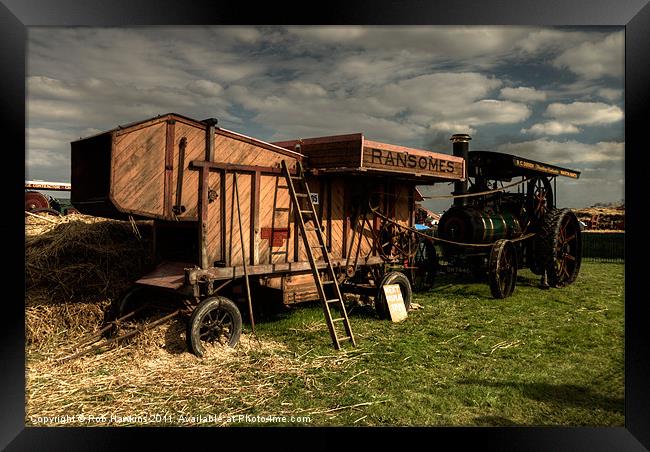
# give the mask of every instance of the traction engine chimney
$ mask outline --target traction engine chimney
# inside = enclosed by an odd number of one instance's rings
[[[468,190],[467,173],[469,146],[469,142],[472,138],[467,134],[454,134],[450,139],[452,142],[452,150],[454,156],[463,158],[465,162],[464,169],[465,167],[465,180],[454,182],[454,190],[451,195],[466,194]],[[453,202],[454,206],[462,206],[466,204],[467,198],[455,198]]]

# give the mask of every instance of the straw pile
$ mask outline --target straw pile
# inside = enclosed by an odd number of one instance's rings
[[[76,214],[66,216],[41,218],[26,216],[25,270],[26,284],[26,332],[27,344],[41,346],[73,338],[81,333],[95,329],[101,324],[105,312],[111,301],[141,275],[150,263],[150,224],[146,222],[115,221]]]
[[[280,343],[261,337],[256,339],[245,333],[236,348],[214,346],[208,348],[206,356],[199,358],[188,352],[185,340],[186,318],[180,316],[172,321],[148,330],[101,353],[64,361],[57,360],[85,335],[100,329],[104,316],[104,311],[119,291],[140,275],[147,262],[150,232],[147,225],[138,224],[139,236],[131,223],[74,215],[54,220],[27,219],[26,265],[27,269],[26,320],[27,327],[26,372],[26,425],[45,426],[76,425],[82,426],[169,425],[228,425],[234,416],[244,414],[303,415],[333,418],[348,408],[322,406],[321,395],[339,390],[324,385],[321,380],[341,371],[348,371],[369,353],[361,349],[318,356],[311,350],[299,356]],[[297,384],[313,393],[313,399],[301,407],[288,397],[286,388]],[[356,374],[344,384],[360,384]],[[215,415],[210,419],[197,419],[196,415]]]
[[[185,345],[185,324],[182,318],[178,320],[144,332],[128,345],[115,348],[95,356],[86,356],[59,364],[50,357],[28,353],[26,425],[60,425],[55,416],[71,416],[66,425],[104,426],[147,425],[229,425],[229,417],[242,414],[305,415],[320,415],[329,409],[318,403],[323,392],[338,390],[322,384],[321,380],[329,374],[348,370],[367,354],[361,349],[322,356],[308,353],[298,357],[283,344],[262,338],[258,341],[250,335],[243,334],[236,348],[209,346],[205,357],[199,358],[187,352]],[[313,405],[297,406],[290,398],[279,400],[286,386],[297,384],[314,393]],[[80,415],[95,416],[95,421],[81,420]],[[197,420],[198,415],[215,415],[212,419]],[[339,410],[325,415],[336,416]],[[347,384],[360,384],[357,380]]]
[[[625,211],[624,207],[610,208],[612,207],[589,207],[591,208],[574,209],[574,211],[579,220],[583,222],[589,226],[592,216],[598,216],[598,225],[596,230],[612,230],[621,231],[620,225],[624,223]]]

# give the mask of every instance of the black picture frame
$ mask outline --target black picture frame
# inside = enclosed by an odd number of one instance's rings
[[[648,56],[650,40],[650,7],[647,0],[573,0],[431,1],[326,2],[305,4],[302,8],[270,2],[257,5],[240,2],[149,0],[78,1],[2,0],[0,7],[0,79],[1,125],[4,139],[5,187],[11,187],[5,199],[5,215],[10,211],[11,219],[0,224],[7,245],[25,234],[18,207],[24,172],[25,117],[26,26],[95,26],[233,24],[347,24],[570,25],[621,25],[626,29],[625,114],[625,158],[626,237],[625,428],[574,428],[536,427],[397,429],[392,428],[340,429],[311,428],[289,433],[284,429],[266,428],[263,435],[251,435],[241,428],[215,429],[178,428],[48,428],[24,427],[25,397],[24,306],[18,301],[21,291],[17,281],[24,281],[24,267],[18,253],[24,253],[24,248],[4,255],[3,275],[11,289],[2,304],[0,351],[2,366],[0,375],[0,447],[9,450],[114,450],[149,442],[179,441],[192,448],[217,447],[199,437],[218,435],[239,443],[241,447],[279,445],[312,448],[336,448],[361,432],[363,447],[408,439],[404,444],[416,444],[411,435],[418,435],[424,445],[461,447],[471,444],[481,448],[499,450],[643,450],[650,447],[650,369],[646,304],[645,266],[649,254],[643,218],[647,188],[643,164],[645,121],[650,103]]]

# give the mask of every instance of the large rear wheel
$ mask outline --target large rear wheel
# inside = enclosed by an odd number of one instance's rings
[[[543,260],[549,286],[554,287],[562,287],[573,283],[578,275],[581,264],[582,251],[581,232],[578,220],[574,212],[569,209],[557,209],[549,212],[545,218],[540,237],[540,252]]]

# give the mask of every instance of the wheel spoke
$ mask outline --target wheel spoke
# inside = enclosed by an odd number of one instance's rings
[[[222,324],[223,324],[225,319],[229,317],[229,315],[226,311],[223,316],[219,319],[219,323]]]

